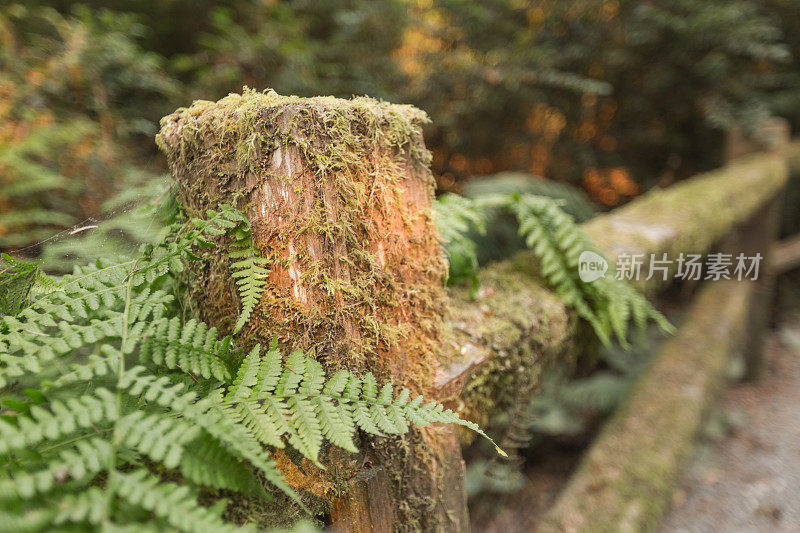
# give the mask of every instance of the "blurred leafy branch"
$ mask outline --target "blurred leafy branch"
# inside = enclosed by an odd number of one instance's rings
[[[87,225],[106,217],[104,203],[117,193],[141,187],[157,178],[160,169],[148,161],[156,120],[178,95],[179,84],[163,71],[164,58],[140,47],[135,40],[146,32],[133,16],[78,7],[70,17],[50,8],[13,4],[0,9],[0,169],[0,248],[13,249],[29,246],[48,238],[61,229]],[[32,254],[41,253],[41,246],[26,250]],[[48,267],[70,268],[52,263]]]

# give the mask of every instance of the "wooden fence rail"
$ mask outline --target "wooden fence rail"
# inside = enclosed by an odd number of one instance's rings
[[[536,531],[541,533],[572,532],[633,532],[653,530],[670,501],[673,488],[707,408],[722,384],[731,352],[740,349],[754,284],[748,282],[719,281],[703,288],[685,318],[685,324],[663,347],[624,403],[592,445],[553,508],[548,511]]]
[[[313,349],[328,370],[343,366],[356,370],[369,370],[455,406],[478,423],[515,398],[508,387],[510,374],[533,392],[551,363],[570,353],[577,318],[540,279],[533,255],[526,250],[479,272],[480,291],[476,299],[459,287],[443,293],[440,283],[444,271],[431,214],[433,183],[421,134],[425,115],[414,108],[376,102],[368,99],[300,98],[250,92],[214,102],[198,102],[163,119],[157,141],[167,156],[179,188],[184,208],[193,215],[224,201],[240,207],[252,222],[255,244],[273,265],[266,296],[238,340],[246,344],[277,338],[285,346]],[[332,451],[327,458],[328,473],[307,466],[303,479],[289,479],[319,512],[329,513],[337,531],[419,530],[456,532],[469,530],[461,448],[454,428],[419,429],[404,438],[363,441],[361,458],[345,460]],[[621,253],[653,254],[708,251],[774,200],[786,181],[786,157],[779,151],[751,156],[663,191],[651,193],[583,226],[610,259]],[[226,330],[235,318],[236,290],[220,258],[210,251],[194,272],[195,296],[201,317]],[[308,479],[331,490],[308,490]],[[645,283],[642,288],[652,292],[659,287]]]

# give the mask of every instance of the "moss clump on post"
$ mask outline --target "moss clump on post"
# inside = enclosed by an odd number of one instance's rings
[[[560,358],[569,357],[576,331],[576,320],[558,296],[545,287],[534,258],[524,252],[507,260],[489,265],[478,273],[480,291],[472,298],[469,287],[454,287],[449,290],[449,314],[445,326],[446,346],[456,353],[449,354],[451,366],[446,366],[436,379],[442,396],[458,407],[463,416],[482,425],[488,425],[493,413],[500,409],[511,409],[529,400],[540,385],[542,375]],[[464,439],[471,440],[471,436],[464,433]]]
[[[369,370],[420,391],[425,388],[434,362],[434,348],[442,313],[442,279],[446,270],[430,214],[434,183],[429,168],[430,155],[424,145],[420,128],[428,119],[424,112],[410,106],[394,105],[367,98],[346,100],[329,97],[302,98],[246,89],[243,94],[232,94],[215,103],[202,100],[163,119],[157,142],[169,160],[186,213],[193,217],[223,202],[232,203],[245,212],[252,223],[255,245],[271,265],[269,284],[260,305],[239,337],[245,342],[264,342],[276,336],[283,346],[315,351],[329,369]],[[203,318],[223,329],[231,330],[239,306],[225,257],[214,251],[193,271],[192,298]]]

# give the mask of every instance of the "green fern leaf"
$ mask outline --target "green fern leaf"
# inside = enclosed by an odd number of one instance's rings
[[[222,489],[264,495],[264,490],[251,470],[234,455],[227,451],[208,435],[204,434],[184,450],[180,465],[181,473],[188,479],[200,485]]]
[[[202,486],[266,496],[262,481],[289,495],[302,509],[304,504],[279,472],[269,450],[290,445],[315,463],[325,441],[355,452],[354,436],[359,429],[376,434],[408,432],[408,421],[466,423],[442,407],[409,400],[408,389],[395,398],[392,384],[379,385],[370,373],[362,379],[343,369],[327,381],[321,364],[301,351],[292,352],[284,361],[275,341],[265,353],[258,345],[245,354],[230,337],[219,338],[216,330],[195,319],[182,320],[175,293],[162,289],[173,286],[185,260],[192,260],[194,246],[213,246],[220,237],[232,234],[238,243],[250,238],[246,217],[227,205],[176,227],[164,241],[143,247],[141,256],[129,261],[102,261],[78,268],[51,285],[31,288],[26,306],[0,318],[0,382],[5,415],[0,418],[0,460],[6,469],[0,476],[0,531],[10,523],[12,530],[97,529],[141,531],[234,529],[219,517],[220,504],[208,509],[197,502]],[[238,277],[250,292],[241,294],[246,308],[259,297],[263,263],[235,253],[235,268],[246,267],[251,271]],[[180,478],[180,483],[164,483],[163,473]]]
[[[243,224],[234,232],[234,239],[229,256],[233,261],[230,266],[242,301],[242,309],[234,327],[234,334],[239,332],[246,323],[260,300],[268,280],[267,277],[270,272],[268,268],[269,263],[267,259],[260,257],[257,249],[254,245],[248,222],[247,226]]]
[[[0,480],[0,500],[30,498],[36,494],[47,492],[64,483],[69,479],[74,482],[85,482],[102,470],[113,456],[113,450],[110,442],[98,437],[83,440],[78,440],[72,445],[59,451],[55,458],[49,460],[45,469],[33,472],[18,472],[13,479],[6,479]]]

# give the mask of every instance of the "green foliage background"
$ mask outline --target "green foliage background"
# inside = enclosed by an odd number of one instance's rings
[[[84,2],[34,0],[0,7],[0,248],[11,249],[27,245],[82,222],[107,218],[106,200],[135,184],[156,183],[164,167],[151,142],[158,118],[195,98],[217,99],[246,85],[306,96],[363,94],[422,107],[433,118],[425,137],[434,154],[434,172],[445,190],[459,190],[465,177],[515,169],[594,188],[592,198],[613,206],[629,197],[637,187],[586,183],[587,172],[620,169],[643,189],[719,165],[723,129],[737,122],[747,128],[772,111],[800,123],[798,8],[789,0],[690,0],[643,2],[631,0],[579,1],[347,0],[316,1],[206,0],[95,0]]]

